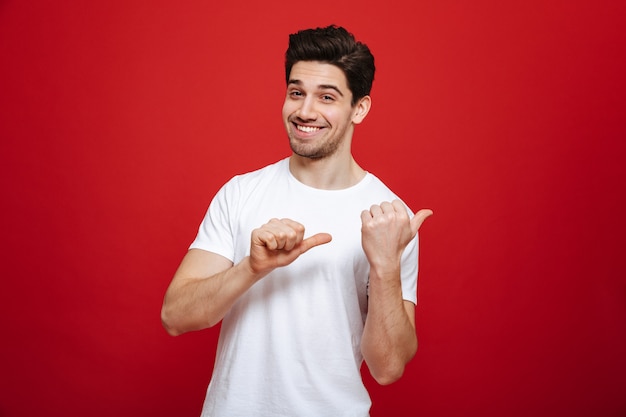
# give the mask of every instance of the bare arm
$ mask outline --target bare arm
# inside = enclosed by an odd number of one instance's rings
[[[186,332],[210,327],[219,322],[239,296],[245,292],[258,278],[250,268],[248,257],[234,267],[230,260],[211,252],[192,248],[184,257],[165,295],[161,313],[162,322],[166,330],[172,335],[178,335]]]
[[[429,210],[421,210],[410,220],[403,204],[396,199],[393,203],[383,203],[362,213],[362,241],[364,250],[370,264],[370,280],[368,306],[368,312],[361,344],[361,351],[373,377],[381,384],[389,384],[400,378],[406,365],[413,357],[417,349],[414,304],[402,298],[400,267],[402,254],[407,245],[414,237],[425,218],[433,213]]]
[[[314,246],[327,243],[331,240],[330,235],[322,233],[304,239],[304,227],[297,222],[287,219],[273,219],[260,228],[253,231],[251,237],[250,254],[235,265],[229,260],[217,254],[197,249],[190,250],[183,259],[166,292],[161,312],[162,323],[170,335],[177,335],[190,331],[211,327],[220,321],[239,297],[249,289],[253,284],[276,268],[290,264],[299,256]]]

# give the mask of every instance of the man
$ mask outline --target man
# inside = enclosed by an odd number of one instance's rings
[[[332,26],[292,33],[286,55],[287,90],[282,115],[292,151],[290,157],[256,171],[234,177],[222,187],[213,200],[196,237],[166,292],[162,312],[163,325],[171,335],[207,328],[222,322],[215,367],[203,408],[203,416],[368,416],[371,402],[360,376],[360,367],[364,359],[376,381],[385,385],[398,379],[417,348],[414,313],[416,298],[418,227],[433,212],[423,209],[413,217],[404,204],[376,177],[359,166],[351,155],[351,141],[355,126],[362,122],[371,108],[370,91],[374,76],[374,59],[368,48],[343,28]]]

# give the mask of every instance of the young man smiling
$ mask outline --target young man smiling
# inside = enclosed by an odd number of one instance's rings
[[[234,177],[221,188],[213,200],[194,240],[167,290],[162,309],[163,324],[171,335],[207,328],[222,321],[216,363],[203,408],[203,416],[368,416],[371,402],[360,377],[360,367],[364,359],[376,381],[385,385],[398,379],[417,348],[415,313],[417,270],[417,231],[431,210],[421,210],[415,215],[376,177],[359,166],[351,154],[351,142],[355,127],[365,119],[371,107],[370,91],[374,76],[374,59],[368,48],[343,28],[332,26],[301,31],[291,36],[286,56],[287,91],[282,113],[292,152],[291,156],[256,171]]]

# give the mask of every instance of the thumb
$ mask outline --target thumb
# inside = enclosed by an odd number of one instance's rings
[[[302,241],[299,246],[301,254],[316,246],[328,243],[332,240],[332,236],[327,233],[318,233]]]
[[[410,223],[411,230],[413,234],[414,235],[415,235],[425,220],[427,218],[433,214],[433,211],[429,209],[420,209],[414,216],[411,220]]]

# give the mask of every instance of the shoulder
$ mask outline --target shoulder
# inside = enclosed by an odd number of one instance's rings
[[[364,185],[368,190],[368,192],[374,193],[377,197],[381,196],[385,196],[388,198],[399,198],[384,182],[371,172],[367,172],[366,176],[364,179]]]
[[[368,172],[366,176],[367,182],[367,187],[368,193],[374,201],[379,200],[378,202],[374,202],[374,204],[378,204],[384,201],[391,201],[396,199],[402,201],[405,206],[412,216],[412,212],[410,208],[402,198],[388,187],[385,183],[372,173]]]
[[[288,170],[288,163],[286,159],[283,159],[256,170],[234,176],[224,184],[218,194],[218,198],[222,199],[230,205],[247,205],[252,204],[259,198],[271,191],[281,187],[285,182],[286,174]]]
[[[286,158],[270,164],[256,170],[241,174],[236,175],[229,180],[227,184],[235,184],[242,186],[253,184],[263,181],[271,180],[284,174],[288,168],[288,161]]]
[[[232,194],[232,193],[245,192],[250,189],[254,189],[260,186],[264,183],[271,183],[282,176],[287,166],[287,160],[283,159],[265,166],[256,170],[235,175],[232,177],[222,186],[221,193]]]

